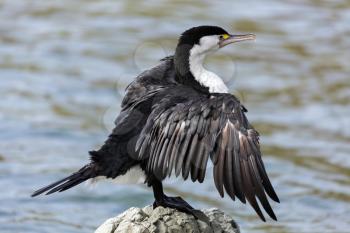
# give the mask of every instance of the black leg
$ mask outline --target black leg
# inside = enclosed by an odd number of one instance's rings
[[[195,209],[191,206],[184,200],[180,197],[169,197],[165,195],[163,191],[163,187],[161,182],[155,179],[154,179],[151,184],[153,189],[155,200],[153,205],[153,209],[159,206],[177,209],[179,211],[187,213],[193,215],[195,218],[205,222],[210,225],[210,222],[208,218],[204,213],[199,210]]]
[[[185,212],[191,214],[194,208],[191,206],[185,201],[180,197],[169,197],[164,194],[163,189],[162,183],[157,180],[153,182],[152,186],[154,194],[155,200],[154,204],[154,208],[161,206],[165,207],[174,208],[182,212]]]

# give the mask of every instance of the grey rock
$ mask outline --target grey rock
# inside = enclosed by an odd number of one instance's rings
[[[141,209],[133,207],[127,210],[121,214],[104,222],[94,233],[154,233],[152,232],[161,233],[180,233],[184,232],[189,233],[239,233],[239,227],[231,217],[225,214],[221,210],[213,208],[201,211],[208,217],[210,224],[200,220],[197,220],[191,215],[169,208],[158,207],[154,209],[152,206],[147,206]]]

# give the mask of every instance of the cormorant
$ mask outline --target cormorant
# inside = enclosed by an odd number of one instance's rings
[[[141,168],[146,177],[145,184],[153,188],[154,196],[154,208],[161,206],[173,208],[198,216],[198,212],[180,197],[169,197],[163,193],[162,180],[174,173],[182,176],[184,180],[190,177],[193,182],[197,181],[201,183],[204,181],[209,156],[213,164],[213,175],[216,188],[222,198],[225,191],[234,201],[236,197],[243,203],[249,202],[261,219],[265,221],[264,215],[260,209],[257,199],[271,218],[276,221],[276,217],[268,201],[266,194],[274,201],[280,202],[269,180],[262,160],[259,143],[259,134],[248,121],[245,114],[247,110],[234,95],[228,93],[228,88],[220,77],[204,68],[203,63],[206,56],[231,43],[255,39],[255,35],[251,34],[241,35],[231,35],[222,28],[215,26],[200,26],[191,28],[181,34],[174,55],[162,59],[158,65],[142,73],[131,83],[127,86],[125,95],[121,105],[122,109],[115,122],[115,127],[102,147],[98,150],[89,152],[91,161],[76,172],[67,177],[38,190],[31,195],[36,196],[43,193],[49,194],[64,191],[87,180],[101,176],[112,179],[125,174],[133,168]]]

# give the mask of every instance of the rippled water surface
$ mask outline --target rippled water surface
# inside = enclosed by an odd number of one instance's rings
[[[207,60],[207,66],[226,80],[232,92],[239,97],[249,110],[248,117],[260,132],[265,164],[281,200],[281,204],[272,204],[280,221],[263,223],[257,217],[251,207],[232,201],[228,198],[220,199],[210,178],[203,184],[194,184],[176,179],[167,181],[167,192],[183,196],[197,208],[218,207],[233,215],[244,232],[349,232],[350,226],[350,57],[350,2],[345,0],[281,1],[199,1],[193,4],[182,1],[148,1],[143,3],[134,1],[71,0],[0,0],[0,188],[0,232],[91,232],[106,219],[132,206],[143,206],[153,202],[151,191],[142,185],[125,186],[101,182],[94,188],[82,185],[62,194],[33,199],[28,196],[34,189],[73,172],[87,161],[87,151],[98,147],[103,143],[118,111],[124,88],[142,70],[157,63],[158,59],[172,54],[178,35],[189,27],[204,24],[220,25],[233,32],[251,32],[257,35],[256,43],[236,44],[226,48]]]

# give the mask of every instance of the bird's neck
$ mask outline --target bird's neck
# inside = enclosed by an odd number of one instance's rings
[[[210,93],[226,93],[228,92],[228,88],[220,77],[214,73],[204,68],[203,63],[205,58],[205,54],[203,53],[198,52],[194,49],[192,49],[190,53],[189,60],[189,68],[195,79],[197,81],[202,85],[208,87]]]
[[[180,82],[186,85],[190,85],[196,89],[204,90],[205,92],[214,93],[227,93],[228,89],[224,82],[219,76],[212,72],[207,70],[203,65],[204,60],[205,58],[205,54],[192,48],[191,50],[176,51],[174,58],[175,68],[179,77],[178,77]]]

